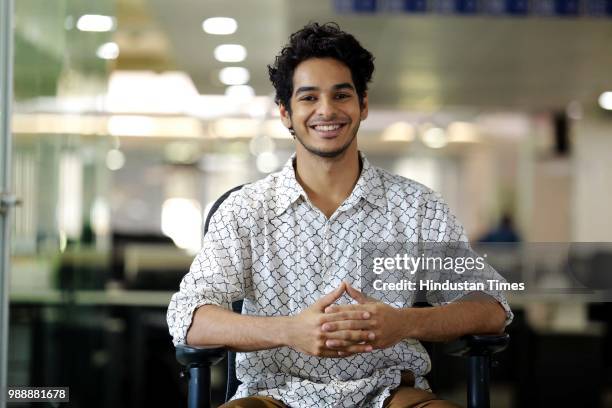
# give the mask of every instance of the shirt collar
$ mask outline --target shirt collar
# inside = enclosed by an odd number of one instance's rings
[[[360,176],[352,192],[340,207],[343,210],[355,205],[362,198],[374,205],[381,207],[386,207],[386,199],[382,181],[379,173],[369,162],[363,153],[359,152],[362,163],[362,168]],[[307,201],[307,196],[303,188],[296,179],[294,166],[295,160],[295,152],[285,164],[280,172],[277,181],[277,186],[276,215],[280,215],[293,203],[301,196]]]
[[[363,198],[372,204],[383,208],[387,206],[384,189],[380,174],[375,167],[371,165],[363,153],[359,152],[362,163],[362,168],[360,176],[351,194],[343,204],[343,206],[347,205],[350,206],[356,204],[360,198]]]

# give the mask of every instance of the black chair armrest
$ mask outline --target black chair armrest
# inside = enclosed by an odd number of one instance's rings
[[[446,343],[444,346],[445,353],[456,356],[488,356],[502,351],[508,346],[510,337],[506,332],[501,334],[467,335],[451,342]]]
[[[224,358],[227,352],[227,348],[220,346],[190,346],[188,345],[180,344],[176,346],[176,358],[179,363],[185,367],[198,366],[211,366],[216,364]]]

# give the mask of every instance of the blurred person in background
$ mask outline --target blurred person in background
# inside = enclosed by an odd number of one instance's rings
[[[512,216],[508,213],[504,213],[501,218],[499,224],[484,235],[479,239],[479,242],[486,243],[502,242],[515,243],[522,241],[520,237],[514,226],[514,222]]]
[[[175,344],[205,345],[220,344],[237,351],[236,372],[241,383],[235,396],[222,407],[423,407],[456,407],[433,394],[424,376],[431,369],[429,356],[419,341],[447,341],[467,333],[500,333],[513,316],[501,292],[478,293],[465,291],[427,292],[432,308],[412,308],[412,297],[401,307],[390,306],[360,292],[359,245],[368,241],[437,242],[467,242],[463,228],[437,193],[422,185],[370,165],[364,154],[358,150],[357,138],[360,122],[368,116],[367,85],[374,71],[373,57],[354,37],[333,24],[312,23],[293,34],[269,69],[282,121],[296,140],[296,152],[280,172],[274,173],[231,194],[214,213],[202,248],[169,305],[168,324]],[[242,315],[231,312],[231,302],[244,299]],[[474,281],[468,270],[462,278]]]

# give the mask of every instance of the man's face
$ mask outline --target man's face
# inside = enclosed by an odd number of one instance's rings
[[[303,147],[311,153],[321,157],[338,157],[353,144],[361,121],[367,117],[368,109],[367,95],[364,99],[361,107],[349,68],[341,62],[331,58],[313,58],[302,62],[296,67],[293,77],[293,93],[291,97],[291,115],[284,105],[280,106],[281,119],[286,127],[293,127],[296,137]]]

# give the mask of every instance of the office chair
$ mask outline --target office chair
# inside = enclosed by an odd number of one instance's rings
[[[226,394],[225,401],[229,400],[235,393],[240,383],[236,376],[235,365],[235,353],[223,347],[215,346],[192,346],[180,344],[176,348],[176,359],[184,368],[182,374],[188,378],[188,408],[210,408],[210,369],[227,355],[228,359]],[[490,408],[489,384],[491,360],[492,355],[504,350],[510,341],[507,333],[497,335],[468,335],[444,345],[445,353],[456,356],[467,357],[468,378],[467,391],[467,408]],[[206,218],[203,234],[207,233],[211,217],[226,198],[233,192],[242,188],[242,184],[224,193],[212,206]],[[242,307],[242,301],[232,302],[232,308],[234,312],[241,313]]]

